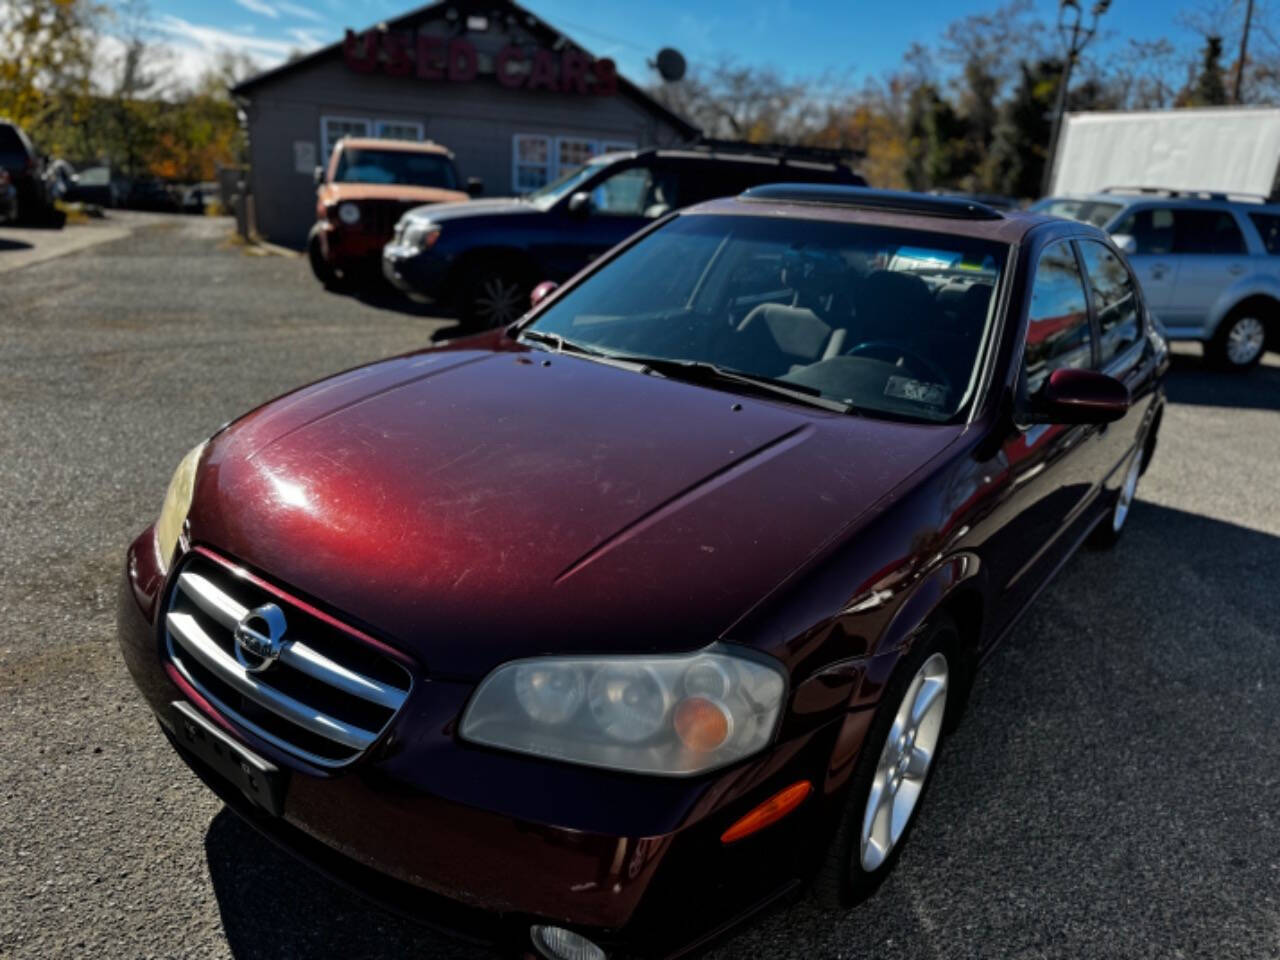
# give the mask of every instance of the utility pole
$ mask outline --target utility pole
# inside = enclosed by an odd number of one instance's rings
[[[1077,58],[1095,35],[1099,18],[1108,11],[1111,0],[1096,0],[1090,11],[1091,21],[1088,27],[1083,25],[1084,14],[1078,0],[1060,0],[1058,30],[1065,46],[1065,57],[1053,112],[1052,132],[1042,178],[1041,191],[1042,196],[1047,195],[1050,189],[1056,152],[1066,104],[1066,100],[1072,69]]]
[[[1247,0],[1246,12],[1241,39],[1239,53],[1234,73],[1232,96],[1232,101],[1237,104],[1241,103],[1242,82],[1247,53],[1247,47],[1254,7],[1254,0]]]

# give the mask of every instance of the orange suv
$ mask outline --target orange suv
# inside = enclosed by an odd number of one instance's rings
[[[468,200],[469,192],[460,182],[451,151],[436,143],[346,137],[335,146],[327,167],[317,167],[315,176],[317,185],[316,222],[308,237],[308,259],[317,278],[329,288],[343,285],[378,266],[383,246],[391,239],[396,222],[406,210],[428,204]]]

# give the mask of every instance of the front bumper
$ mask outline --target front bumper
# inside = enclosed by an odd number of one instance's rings
[[[322,258],[332,267],[345,272],[355,271],[376,272],[383,248],[392,237],[388,234],[371,231],[358,224],[354,227],[325,220],[317,222],[311,234],[319,241]]]
[[[388,244],[382,249],[382,269],[384,277],[393,285],[404,293],[435,302],[450,300],[451,292],[447,286],[452,262],[450,258],[435,251]]]
[[[850,721],[827,723],[775,746],[769,753],[739,767],[691,780],[635,777],[482,749],[457,741],[454,728],[471,686],[425,676],[381,740],[358,762],[337,771],[312,769],[219,717],[166,661],[159,624],[168,585],[158,567],[152,530],[131,545],[119,611],[120,644],[133,678],[158,717],[167,717],[173,700],[186,699],[252,751],[291,771],[282,817],[267,814],[175,743],[185,760],[232,807],[275,842],[350,887],[406,916],[517,952],[528,950],[529,925],[540,922],[573,927],[608,949],[611,956],[677,956],[788,892],[802,877],[829,824],[836,796],[820,789],[795,815],[728,848],[718,839],[726,828],[753,807],[799,778],[824,785],[838,736],[847,748]]]

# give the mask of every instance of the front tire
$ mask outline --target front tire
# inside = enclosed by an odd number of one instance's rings
[[[815,883],[818,899],[827,907],[851,907],[872,895],[892,869],[906,843],[935,768],[935,757],[964,698],[959,687],[963,680],[959,631],[951,617],[939,613],[928,623],[895,672],[883,696],[858,758],[836,835]]]
[[[467,276],[461,291],[460,310],[464,322],[468,327],[476,329],[490,329],[505,326],[515,321],[529,310],[530,285],[522,278],[497,266],[483,266],[472,270]]]
[[[1229,314],[1221,323],[1213,338],[1206,346],[1206,355],[1212,365],[1220,369],[1241,372],[1257,365],[1266,349],[1267,333],[1267,322],[1257,309],[1241,307]]]
[[[344,285],[343,280],[324,257],[319,237],[313,237],[308,244],[308,260],[313,273],[326,289],[338,291],[342,289]]]
[[[1098,523],[1090,535],[1088,542],[1090,546],[1096,549],[1110,549],[1118,543],[1122,534],[1135,497],[1139,479],[1143,471],[1147,448],[1146,444],[1142,444],[1131,454],[1130,461],[1126,468],[1125,476],[1115,502],[1108,516]]]

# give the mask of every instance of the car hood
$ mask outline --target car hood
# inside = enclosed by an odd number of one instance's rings
[[[282,583],[405,650],[439,676],[478,678],[504,660],[546,653],[690,650],[709,644],[817,550],[954,439],[961,428],[887,423],[712,390],[492,339],[392,359],[337,376],[265,405],[216,436],[205,455],[190,516],[192,538]]]
[[[439,223],[470,217],[504,216],[538,214],[542,211],[530,203],[513,198],[491,198],[470,201],[463,203],[444,203],[420,210],[410,211],[434,222]]]
[[[468,198],[466,192],[433,187],[422,187],[398,184],[340,183],[329,183],[321,188],[321,202],[326,205],[347,201],[376,200],[392,200],[410,204],[452,204],[463,205]]]

